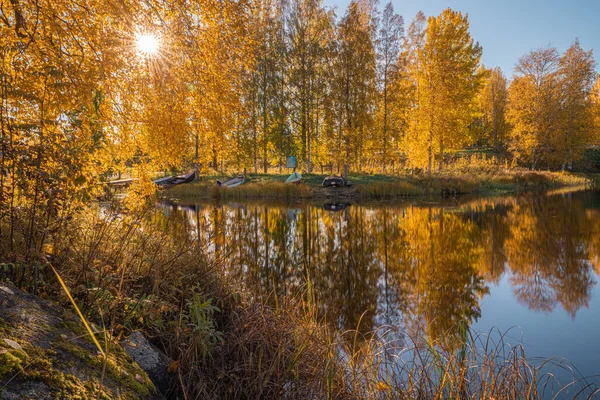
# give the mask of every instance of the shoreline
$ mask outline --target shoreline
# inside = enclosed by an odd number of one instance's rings
[[[287,175],[248,174],[246,184],[232,188],[220,188],[213,183],[217,178],[210,177],[188,184],[173,187],[162,192],[159,197],[163,200],[185,202],[244,200],[265,200],[299,202],[299,201],[352,203],[362,201],[386,201],[416,199],[441,199],[467,195],[482,196],[497,196],[536,192],[544,192],[549,190],[574,187],[579,187],[583,189],[597,187],[600,177],[599,173],[571,173],[549,172],[512,171],[499,174],[460,176],[454,174],[402,176],[374,175],[350,175],[348,179],[353,182],[353,186],[338,188],[324,188],[320,184],[324,176],[318,175],[310,175],[299,184],[286,184],[282,182]]]

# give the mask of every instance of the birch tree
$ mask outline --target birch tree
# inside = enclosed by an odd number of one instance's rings
[[[381,165],[384,172],[386,171],[386,162],[389,157],[390,145],[398,142],[400,130],[399,121],[402,117],[393,113],[394,108],[389,105],[394,102],[399,94],[399,90],[393,90],[392,88],[398,79],[398,66],[404,32],[403,17],[394,12],[393,4],[389,2],[385,7],[380,22],[377,44],[377,66],[379,90],[380,92],[378,110],[378,129],[379,133],[378,146],[374,147],[381,152]]]
[[[509,148],[517,158],[529,164],[531,169],[535,170],[541,160],[547,157],[552,147],[552,138],[557,136],[558,122],[561,115],[559,98],[560,94],[560,89],[558,77],[559,57],[556,48],[542,48],[532,51],[520,59],[515,68],[515,76],[509,88],[509,102],[507,112],[507,118],[512,127],[510,134],[510,144]]]
[[[593,105],[591,97],[593,85],[596,78],[595,61],[591,50],[586,52],[582,49],[577,39],[566,51],[560,59],[558,71],[561,89],[561,100],[562,117],[560,133],[555,139],[555,146],[561,160],[561,170],[572,169],[574,159],[580,158],[585,148],[594,143],[592,134],[593,128]]]

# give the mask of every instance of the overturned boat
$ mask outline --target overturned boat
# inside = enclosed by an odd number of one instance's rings
[[[300,183],[300,182],[302,179],[302,175],[299,173],[295,171],[286,179],[285,183]]]
[[[172,186],[191,182],[195,179],[196,175],[195,171],[186,174],[175,176],[168,176],[152,180],[153,183],[162,188],[168,188]],[[140,178],[129,178],[125,179],[115,180],[107,182],[109,185],[116,186],[128,186],[134,182],[138,181]]]
[[[160,186],[167,185],[174,179],[175,179],[175,176],[168,176],[153,180],[153,183]]]
[[[177,176],[172,179],[169,183],[169,185],[173,186],[175,185],[184,184],[192,182],[195,178],[195,171],[192,172],[187,174]]]
[[[153,180],[155,184],[162,188],[169,188],[176,185],[184,184],[192,182],[195,179],[196,175],[195,171],[186,174],[175,176],[169,176]]]
[[[323,182],[322,185],[324,187],[343,187],[352,186],[352,183],[345,178],[341,176],[333,175],[329,175],[331,176],[326,177]]]
[[[245,181],[245,176],[239,176],[234,178],[233,178],[224,182],[220,181],[222,180],[217,180],[217,185],[221,187],[235,187],[240,185],[244,183]]]

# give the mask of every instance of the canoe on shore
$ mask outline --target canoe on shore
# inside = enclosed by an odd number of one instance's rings
[[[295,171],[286,179],[285,183],[298,183],[301,181],[302,177],[303,176],[299,173]]]
[[[245,179],[245,176],[239,176],[234,178],[233,178],[224,182],[222,182],[219,180],[217,180],[217,185],[223,187],[235,187],[240,185],[244,183]]]

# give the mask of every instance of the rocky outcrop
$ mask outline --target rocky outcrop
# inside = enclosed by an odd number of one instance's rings
[[[156,398],[156,388],[146,373],[127,353],[118,342],[108,343],[108,350],[106,359],[99,352],[76,316],[49,302],[23,292],[9,284],[0,282],[0,396],[1,400],[24,399],[88,398],[117,399],[149,399]],[[102,334],[97,337],[105,348],[107,344]]]
[[[171,379],[168,370],[173,361],[145,338],[142,333],[135,331],[127,338],[120,343],[128,354],[149,376],[160,392],[164,393],[168,393],[171,383]]]

